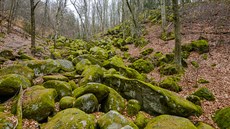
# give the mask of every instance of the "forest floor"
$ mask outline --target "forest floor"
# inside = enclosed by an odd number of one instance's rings
[[[209,41],[210,48],[207,60],[204,60],[200,54],[196,53],[192,53],[187,60],[188,66],[185,70],[185,72],[180,83],[183,90],[177,94],[186,97],[202,86],[206,86],[215,96],[215,101],[203,101],[201,106],[202,106],[204,113],[199,117],[194,117],[190,119],[197,121],[202,121],[212,125],[216,128],[218,128],[216,124],[212,121],[212,116],[218,109],[222,109],[224,107],[230,106],[230,41],[230,22],[228,21],[230,18],[230,8],[225,5],[221,4],[215,5],[208,5],[199,6],[196,11],[188,12],[192,10],[185,11],[183,16],[187,16],[182,20],[182,44],[190,43],[191,41],[196,40],[202,37]],[[160,25],[154,25],[149,23],[145,25],[147,32],[145,38],[149,40],[149,44],[148,44],[142,48],[134,47],[134,45],[129,45],[129,52],[132,57],[136,57],[140,55],[140,52],[148,48],[153,48],[155,52],[169,53],[173,51],[175,42],[174,40],[168,41],[164,41],[159,38],[162,32]],[[155,69],[147,75],[150,77],[155,78],[156,81],[160,82],[163,79],[157,69]],[[208,80],[209,84],[199,85],[197,89],[193,86],[196,85],[197,79],[201,78]],[[191,65],[191,61],[195,61],[199,63],[199,67],[200,68],[196,69]],[[205,11],[204,12],[205,8],[209,8],[210,14],[207,15]],[[197,13],[197,15],[191,17],[191,15]],[[216,8],[212,7],[216,5]]]

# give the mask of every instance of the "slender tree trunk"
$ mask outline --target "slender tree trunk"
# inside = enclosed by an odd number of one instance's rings
[[[14,18],[14,15],[17,1],[13,0],[11,0],[10,11],[8,18],[7,32],[8,33],[12,32],[11,31],[12,22]]]
[[[179,69],[181,66],[181,35],[180,31],[181,27],[180,22],[179,11],[178,0],[172,0],[173,7],[174,17],[174,27],[175,31],[174,29],[175,33],[175,62]]]
[[[166,9],[165,8],[166,0],[161,0],[161,12],[162,26],[163,32],[167,31],[165,29],[167,23],[166,22]]]

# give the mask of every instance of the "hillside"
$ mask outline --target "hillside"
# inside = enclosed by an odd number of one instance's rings
[[[173,38],[166,41],[162,37],[162,30],[159,22],[148,20],[142,23],[145,33],[138,39],[133,39],[130,34],[124,40],[121,35],[124,27],[129,31],[131,30],[129,25],[119,25],[93,40],[87,42],[80,39],[69,39],[59,35],[57,42],[57,49],[54,49],[52,40],[39,37],[36,38],[37,47],[37,54],[33,57],[30,52],[30,36],[19,27],[15,25],[11,34],[6,34],[6,26],[1,26],[0,47],[0,128],[14,128],[22,124],[22,128],[29,129],[71,128],[94,129],[94,128],[105,129],[109,128],[122,129],[152,129],[157,126],[163,129],[177,129],[181,128],[198,129],[210,129],[214,128],[227,129],[230,127],[228,120],[230,116],[229,108],[230,102],[230,5],[217,2],[205,3],[186,5],[181,12],[182,26],[182,42],[183,70],[177,70],[174,63],[174,42]],[[169,23],[168,32],[173,32],[173,24]]]

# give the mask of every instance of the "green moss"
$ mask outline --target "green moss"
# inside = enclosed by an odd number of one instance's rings
[[[127,111],[128,115],[133,116],[137,114],[140,110],[141,109],[141,105],[140,105],[139,101],[135,100],[136,99],[132,99],[128,101],[127,107]]]
[[[147,73],[151,72],[154,68],[154,66],[152,62],[148,60],[140,59],[136,61],[130,66],[140,72]]]
[[[209,83],[209,81],[202,78],[198,80],[198,83],[203,84]]]
[[[165,41],[169,41],[175,39],[175,34],[172,32],[167,33],[169,32],[162,32],[161,37],[160,38]]]
[[[69,129],[73,128],[80,129],[95,129],[95,118],[93,116],[89,115],[78,109],[74,108],[68,108],[70,109],[66,109],[57,113],[54,117],[50,119],[48,123],[43,124],[41,127],[43,129]]]
[[[215,129],[213,127],[209,125],[202,122],[200,122],[196,125],[197,127],[197,129]]]
[[[94,95],[90,93],[88,94],[83,95],[79,97],[78,97],[74,103],[74,107],[78,108],[83,111],[87,113],[92,113],[98,109],[98,101],[95,95]]]
[[[193,124],[192,122],[185,118],[181,117],[166,115],[161,115],[157,117],[152,119],[147,125],[145,128],[146,129],[197,129]]]
[[[174,61],[174,54],[172,53],[166,54],[161,56],[160,57],[161,53],[159,53],[159,58],[157,60],[157,66],[161,66],[165,64],[166,63],[167,64],[175,62]]]
[[[0,77],[0,96],[11,96],[16,94],[19,90],[22,85],[23,90],[24,89],[25,89],[31,86],[31,84],[29,80],[25,77],[21,75],[15,74],[7,74],[9,75],[1,76]]]
[[[213,92],[210,92],[208,88],[204,87],[202,87],[200,88],[192,94],[195,95],[201,98],[201,99],[205,99],[210,101],[214,101],[215,100],[215,96],[211,93]]]
[[[166,64],[162,66],[161,66],[159,70],[162,75],[172,75],[180,73],[180,72],[177,68],[175,64]]]
[[[74,97],[66,96],[62,98],[61,99],[59,103],[60,109],[65,110],[63,109],[72,108],[73,107],[75,100],[75,98]]]
[[[75,68],[77,73],[81,74],[87,66],[91,65],[91,62],[87,59],[82,59],[81,61],[76,64]]]
[[[190,96],[186,97],[186,99],[195,104],[201,106],[201,101],[200,97],[199,97],[195,95],[188,95]]]
[[[209,45],[207,41],[205,40],[196,40],[198,41],[193,41],[191,44],[194,51],[201,53],[199,54],[206,53],[209,51]]]
[[[12,50],[2,50],[0,53],[0,57],[4,57],[6,59],[10,59],[10,60],[15,58],[15,55],[14,55]]]
[[[52,55],[54,59],[61,59],[62,57],[61,53],[60,52],[56,50],[57,51],[52,52]]]
[[[83,54],[85,55],[81,55],[75,58],[74,58],[72,62],[76,65],[78,63],[82,60],[85,59],[87,59],[92,63],[90,64],[97,65],[103,66],[102,65],[103,60],[96,56],[95,56],[88,54]]]
[[[205,61],[206,60],[208,59],[208,55],[207,54],[203,54],[202,57]]]
[[[102,102],[102,110],[105,112],[107,112],[111,110],[115,110],[119,112],[122,112],[125,108],[125,99],[118,93],[113,89],[111,88],[109,88],[109,94],[107,98],[106,98],[104,102]]]
[[[100,102],[108,96],[110,92],[110,89],[105,85],[98,83],[89,83],[84,87],[80,87],[74,90],[73,92],[73,96],[76,98],[77,98],[85,94],[90,93],[94,94],[97,98],[99,102]]]
[[[113,57],[108,60],[104,61],[103,66],[103,67],[107,68],[111,68],[115,66],[118,67],[125,67],[125,64],[122,58],[118,56],[115,56]]]
[[[141,111],[137,113],[139,114],[136,115],[136,120],[135,118],[134,122],[140,129],[144,129],[144,126],[145,128],[147,124],[151,119],[147,117],[148,114]]]
[[[55,106],[55,99],[57,95],[57,92],[53,89],[47,89],[41,86],[33,86],[25,91],[23,96],[22,103],[22,107],[23,117],[29,119],[33,119],[39,122],[46,119],[54,110]]]
[[[19,59],[26,60],[35,60],[35,58],[25,53],[20,53],[19,55]]]
[[[10,66],[0,69],[0,74],[1,76],[9,74],[17,74],[22,75],[26,77],[27,77],[31,82],[34,77],[34,71],[28,67],[20,65],[13,65],[11,66]]]
[[[149,48],[141,52],[141,55],[145,56],[149,55],[154,51],[153,48]]]
[[[78,87],[74,80],[71,80],[68,82],[72,88],[72,90],[75,90],[77,87],[78,89]]]
[[[72,94],[72,88],[69,83],[62,81],[54,80],[50,80],[46,82],[43,84],[44,87],[49,88],[53,88],[57,91],[58,95],[58,99],[60,99],[65,96],[71,96]]]
[[[220,129],[230,129],[230,107],[225,107],[225,108],[218,110],[215,114],[213,118],[213,119],[217,124],[219,128],[220,126]]]
[[[94,47],[90,49],[90,53],[93,55],[97,55],[99,58],[103,59],[107,59],[108,57],[108,53],[105,49],[98,47]]]
[[[177,81],[173,80],[175,79],[171,77],[167,77],[167,78],[162,81],[161,80],[160,87],[176,92],[179,92],[183,89],[178,85]]]
[[[142,106],[142,110],[145,111],[150,114],[154,115],[155,113],[164,114],[172,114],[180,116],[201,115],[202,111],[200,107],[181,97],[180,97],[174,93],[156,86],[154,86],[148,83],[135,79],[129,79],[123,76],[114,74],[112,75],[105,75],[103,83],[113,88],[121,94],[124,98],[129,99],[134,99],[138,100],[141,104]]]
[[[56,61],[60,63],[60,65],[61,69],[67,72],[69,72],[74,71],[74,67],[72,62],[67,60],[60,59]]]
[[[126,44],[132,44],[134,41],[134,39],[130,36],[125,39]]]
[[[68,81],[68,78],[62,75],[46,75],[48,76],[43,76],[43,80],[45,81],[54,80],[64,81]]]
[[[111,129],[109,128],[118,129],[125,128],[125,126],[128,127],[126,126],[131,126],[128,128],[137,129],[139,128],[131,121],[127,119],[116,111],[112,111],[114,110],[110,111],[98,119],[98,124],[100,129]]]
[[[199,68],[199,64],[195,61],[193,61],[190,63],[194,66],[192,67]]]
[[[16,128],[17,125],[16,124],[11,118],[13,117],[13,115],[8,113],[0,112],[0,128],[3,129],[12,129]]]

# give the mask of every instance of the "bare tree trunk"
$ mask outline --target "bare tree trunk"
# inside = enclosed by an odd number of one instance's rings
[[[175,62],[179,69],[181,66],[181,32],[180,34],[181,25],[180,21],[179,12],[178,0],[172,0],[173,7],[174,17],[174,27],[175,31],[174,29],[175,33]]]
[[[11,0],[10,11],[8,18],[7,32],[8,33],[12,32],[11,31],[11,28],[14,17],[14,16],[16,9],[17,0]]]
[[[36,36],[35,38],[36,34],[36,33],[35,30],[36,32],[35,19],[35,10],[37,6],[40,1],[38,1],[35,5],[34,0],[30,0],[31,12],[31,52],[34,56],[36,52],[36,45],[35,40]]]
[[[165,29],[167,23],[166,22],[166,11],[165,6],[166,0],[161,0],[161,12],[162,26],[163,32],[167,31]]]

